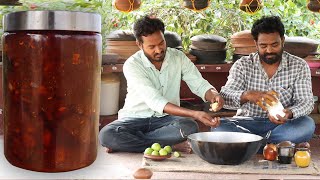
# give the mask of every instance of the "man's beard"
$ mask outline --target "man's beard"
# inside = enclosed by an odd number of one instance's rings
[[[163,62],[165,58],[166,52],[166,48],[163,52],[155,54],[155,57],[152,57],[145,53],[143,49],[143,51],[146,57],[152,62]],[[162,55],[158,58],[154,58],[159,55],[161,54]]]
[[[263,55],[258,52],[260,59],[264,62],[270,65],[271,65],[280,61],[281,61],[282,57],[283,50],[282,50],[278,53],[269,53],[263,54]],[[273,57],[266,57],[270,55]]]

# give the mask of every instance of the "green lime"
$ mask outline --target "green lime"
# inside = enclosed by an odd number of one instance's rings
[[[153,149],[149,147],[145,149],[144,154],[151,155],[151,154],[153,151]]]
[[[158,143],[153,143],[151,147],[153,150],[158,151],[161,149],[161,145]]]
[[[171,146],[167,146],[169,145],[166,146],[162,149],[165,149],[168,153],[169,155],[172,151],[172,150]]]
[[[159,152],[154,150],[155,151],[152,151],[151,155],[158,156],[160,155]]]
[[[172,154],[176,157],[180,157],[181,155],[181,153],[177,151],[176,151]]]
[[[168,152],[164,149],[162,147],[162,150],[161,148],[159,152],[160,156],[164,156],[168,155]]]

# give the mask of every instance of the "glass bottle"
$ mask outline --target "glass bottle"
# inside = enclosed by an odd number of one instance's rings
[[[91,13],[64,11],[21,11],[8,14],[4,17],[3,54],[4,126],[4,153],[8,161],[15,166],[30,170],[46,172],[59,172],[77,169],[90,165],[96,160],[98,143],[97,136],[98,132],[101,65],[102,42],[100,33],[101,25],[100,15]]]

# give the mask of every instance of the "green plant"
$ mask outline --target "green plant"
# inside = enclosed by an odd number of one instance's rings
[[[113,7],[111,0],[56,0],[47,1],[39,0],[20,0],[24,6],[6,6],[0,7],[0,17],[9,12],[21,10],[67,10],[91,12],[95,12],[101,14],[102,20],[102,26],[103,48],[105,49],[106,45],[105,38],[112,31],[120,29],[131,29],[134,22],[139,18],[146,14],[153,14],[160,18],[165,22],[167,30],[177,32],[182,38],[184,50],[187,51],[191,42],[190,38],[195,35],[202,34],[215,34],[224,37],[229,41],[232,34],[241,30],[250,29],[254,21],[264,15],[277,15],[281,17],[286,29],[286,35],[291,36],[305,36],[316,40],[320,38],[320,18],[317,13],[313,13],[307,9],[305,0],[264,0],[264,7],[260,11],[253,15],[247,14],[239,9],[240,0],[217,0],[211,1],[210,7],[203,11],[197,12],[182,7],[182,0],[175,1],[171,0],[142,0],[142,5],[138,10],[128,13],[120,12]],[[229,49],[228,54],[228,59],[233,51],[227,43]]]

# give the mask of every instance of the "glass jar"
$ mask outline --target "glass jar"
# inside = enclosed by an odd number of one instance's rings
[[[279,163],[282,164],[291,164],[293,156],[294,156],[294,146],[279,146],[278,144],[277,148],[278,152],[278,158],[277,158]]]
[[[29,170],[48,172],[62,172],[81,168],[92,164],[96,159],[98,142],[97,138],[98,130],[100,96],[102,44],[102,40],[100,35],[101,23],[100,15],[93,13],[62,11],[22,11],[8,14],[4,17],[3,54],[4,128],[4,152],[7,159],[12,165]]]
[[[297,152],[296,150],[294,157],[295,162],[298,167],[308,167],[311,161],[311,156],[309,152],[309,149],[305,148],[297,148]]]

